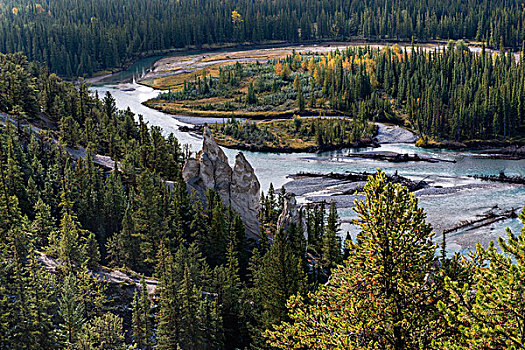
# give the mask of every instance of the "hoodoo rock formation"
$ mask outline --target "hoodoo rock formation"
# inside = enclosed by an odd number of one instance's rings
[[[188,159],[183,168],[183,177],[191,190],[195,191],[198,198],[204,200],[206,190],[213,189],[219,194],[224,204],[230,207],[240,215],[246,228],[246,232],[249,237],[258,239],[260,237],[259,216],[260,184],[252,167],[241,152],[237,155],[233,169],[229,165],[227,156],[215,141],[208,127],[204,127],[203,134],[203,149],[193,158]]]
[[[302,229],[306,239],[307,238],[306,225],[306,215],[304,211],[304,207],[297,203],[295,195],[292,193],[286,193],[285,198],[284,207],[282,212],[278,219],[277,228],[287,231],[292,223],[300,223]]]

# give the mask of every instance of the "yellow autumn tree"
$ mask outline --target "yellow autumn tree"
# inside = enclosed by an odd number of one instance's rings
[[[323,77],[320,68],[317,66],[316,65],[313,76],[315,80],[315,81],[318,85],[322,85],[323,81]]]
[[[281,63],[279,61],[274,67],[275,74],[281,76],[283,69],[283,67]]]
[[[243,22],[243,20],[241,16],[238,12],[239,11],[233,10],[232,13],[231,18],[232,16],[232,21],[233,25],[237,28],[239,27],[241,22]]]
[[[301,69],[305,71],[308,69],[308,60],[305,58],[304,57],[301,61]]]
[[[316,67],[315,61],[314,57],[311,57],[308,63],[308,71],[313,72],[314,72],[314,71]]]

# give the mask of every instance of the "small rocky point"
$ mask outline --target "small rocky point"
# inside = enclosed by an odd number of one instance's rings
[[[284,207],[282,212],[278,219],[277,226],[278,230],[282,228],[286,232],[292,223],[298,223],[303,231],[305,237],[307,240],[306,218],[305,207],[297,203],[295,194],[291,193],[286,193],[285,196]]]
[[[229,165],[227,156],[215,141],[209,128],[205,126],[203,130],[203,146],[201,151],[193,158],[188,159],[183,168],[183,177],[187,184],[190,191],[194,191],[197,197],[205,204],[205,192],[209,189],[215,190],[220,196],[224,204],[230,207],[240,215],[245,226],[247,237],[260,239],[260,228],[258,219],[260,194],[260,185],[253,168],[242,153],[237,154],[233,168]]]

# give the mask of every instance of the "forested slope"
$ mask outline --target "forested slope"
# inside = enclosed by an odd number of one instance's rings
[[[414,194],[400,184],[391,184],[383,172],[368,178],[362,200],[356,207],[360,231],[354,239],[347,235],[343,251],[339,235],[339,221],[335,202],[312,204],[302,209],[304,223],[289,218],[286,229],[277,227],[281,213],[296,209],[283,189],[277,194],[271,185],[260,201],[261,241],[247,240],[241,219],[210,189],[203,204],[191,195],[181,177],[181,167],[187,156],[173,136],[164,137],[160,129],[148,126],[129,111],[118,111],[110,94],[101,100],[89,93],[85,85],[65,82],[20,55],[0,55],[0,75],[9,87],[1,91],[0,146],[0,349],[10,349],[198,349],[347,348],[424,349],[522,348],[524,344],[523,311],[525,228],[519,237],[510,232],[507,242],[499,240],[504,256],[492,245],[487,249],[479,247],[467,257],[448,257],[433,244],[431,230]],[[102,264],[125,272],[137,279],[147,275],[159,281],[154,295],[149,295],[145,279],[130,295],[117,298],[129,285],[103,283],[95,277]],[[121,165],[111,169],[98,167],[92,160],[95,154],[110,156]],[[43,254],[57,260],[52,273],[45,269],[41,262]],[[86,157],[75,160],[70,154],[80,147],[87,149]]]
[[[310,290],[317,282],[326,280],[326,274],[307,275],[304,235],[295,225],[287,231],[277,230],[277,220],[284,207],[284,193],[276,194],[272,188],[261,200],[262,208],[260,216],[263,232],[261,242],[247,240],[243,223],[238,214],[226,207],[216,191],[208,190],[204,202],[196,200],[188,191],[181,174],[182,166],[188,155],[173,136],[164,137],[160,129],[148,126],[129,111],[118,111],[110,94],[101,99],[90,93],[85,85],[66,82],[18,54],[0,56],[0,74],[8,88],[1,92],[0,147],[0,349],[122,349],[129,343],[139,349],[164,348],[236,348],[259,342],[262,330],[286,317],[285,300],[296,292]],[[99,281],[93,273],[103,266],[121,270],[137,279],[145,275],[159,280],[154,305],[145,287],[136,291],[132,301],[114,300],[115,287]],[[324,257],[318,268],[328,269],[342,258],[337,252],[341,244],[336,235],[336,214],[334,204],[328,223],[324,220],[325,208],[312,208],[309,213],[323,218],[308,226],[318,234],[310,249],[318,248],[318,257]],[[93,162],[95,155],[105,155],[118,162],[114,169],[101,168]],[[59,262],[52,274],[45,270],[39,260],[43,253]],[[81,147],[88,152],[84,158],[73,157]]]
[[[119,67],[139,53],[209,44],[259,42],[274,40],[293,42],[324,39],[341,40],[360,38],[373,40],[384,39],[404,40],[465,39],[484,41],[490,46],[498,48],[502,45],[514,49],[518,49],[525,38],[525,10],[522,3],[516,0],[475,1],[437,0],[369,0],[365,1],[343,0],[304,1],[298,0],[257,1],[245,0],[224,1],[216,0],[95,0],[79,1],[57,0],[32,1],[6,0],[0,5],[0,53],[23,51],[30,59],[46,63],[54,73],[69,77],[89,74],[106,69]]]

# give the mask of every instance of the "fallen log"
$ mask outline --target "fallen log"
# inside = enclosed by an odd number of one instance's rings
[[[362,152],[360,153],[351,153],[346,155],[345,157],[352,158],[357,158],[378,160],[392,162],[396,163],[413,161],[416,162],[425,162],[434,163],[443,162],[456,163],[456,160],[449,160],[437,158],[429,157],[422,156],[418,154],[413,154],[390,152]]]
[[[497,213],[491,210],[478,219],[462,221],[460,223],[449,229],[443,230],[443,233],[446,234],[464,229],[468,231],[491,225],[496,222],[508,219],[517,217],[516,211],[513,207],[512,209]]]
[[[377,173],[370,173],[366,172],[358,173],[354,172],[336,173],[323,173],[305,172],[301,172],[291,176],[294,177],[316,177],[334,179],[343,181],[354,182],[362,182],[366,181],[369,176],[375,176]],[[394,183],[399,183],[407,187],[411,191],[415,191],[426,187],[427,183],[424,181],[420,181],[416,182],[405,177],[398,175],[397,172],[391,175],[386,175],[389,182]]]
[[[504,172],[500,172],[500,174],[498,175],[468,175],[469,177],[482,180],[485,181],[489,181],[506,183],[519,184],[525,185],[525,177],[523,176],[507,176]]]

